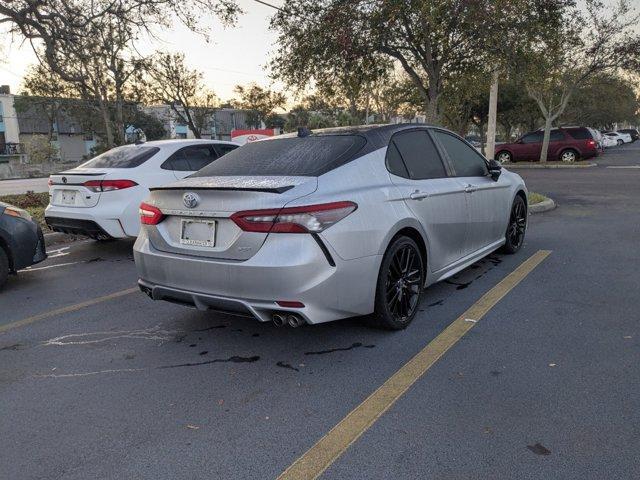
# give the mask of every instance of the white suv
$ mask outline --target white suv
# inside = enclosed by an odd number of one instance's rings
[[[120,146],[106,152],[73,169],[50,176],[49,185],[50,203],[45,212],[45,219],[50,228],[56,231],[86,235],[99,240],[137,236],[140,228],[138,209],[141,202],[149,193],[149,189],[179,180],[199,170],[240,145],[231,142],[191,139],[187,140],[164,140]]]

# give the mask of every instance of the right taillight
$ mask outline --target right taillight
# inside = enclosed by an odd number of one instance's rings
[[[229,217],[244,231],[270,233],[317,233],[322,231],[341,220],[357,209],[357,203],[348,201],[330,203],[277,209],[245,211],[238,212]]]
[[[164,215],[160,209],[152,205],[142,202],[139,209],[140,220],[142,224],[149,225],[157,225],[164,219]]]

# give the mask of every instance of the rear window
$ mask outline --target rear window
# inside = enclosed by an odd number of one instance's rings
[[[588,129],[584,128],[581,128],[577,129],[567,129],[568,133],[575,139],[580,140],[592,139],[593,137],[591,133]]]
[[[257,175],[278,176],[282,175],[295,176],[318,176],[343,165],[353,159],[366,143],[366,138],[356,135],[319,135],[317,136],[279,138],[249,143],[228,153],[222,157],[191,176],[192,177],[221,176],[250,176]]]
[[[114,148],[97,156],[81,165],[79,167],[90,168],[134,168],[139,166],[156,154],[160,149],[155,147],[140,145],[126,145]]]

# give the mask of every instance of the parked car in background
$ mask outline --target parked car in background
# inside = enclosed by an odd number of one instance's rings
[[[31,219],[30,214],[24,210],[0,201],[0,289],[4,285],[10,273],[15,273],[19,270],[40,262],[47,258],[43,234],[39,225]]]
[[[628,134],[631,136],[632,142],[634,142],[640,139],[640,132],[636,129],[620,129],[616,132]]]
[[[320,130],[249,143],[182,181],[153,189],[140,208],[142,228],[133,250],[141,290],[155,300],[165,300],[202,309],[228,310],[280,325],[315,324],[352,316],[373,314],[372,321],[389,329],[403,329],[411,322],[419,306],[423,287],[447,278],[502,246],[508,254],[521,248],[527,224],[527,190],[521,177],[486,159],[460,137],[442,128],[402,124]]]
[[[619,131],[612,131],[610,132],[605,132],[604,135],[611,138],[617,142],[615,143],[619,146],[624,144],[625,143],[630,143],[632,142],[632,138],[630,134],[618,132]]]
[[[191,140],[164,140],[120,146],[106,152],[73,169],[50,176],[50,203],[45,212],[45,219],[50,228],[56,231],[86,235],[98,240],[137,236],[140,226],[138,211],[139,204],[148,194],[151,187],[164,185],[183,178],[201,169],[225,154],[237,148],[237,144],[223,141]]]
[[[592,137],[597,143],[598,148],[602,154],[603,151],[604,153],[604,149],[605,147],[603,141],[603,134],[597,129],[589,127],[584,127],[588,129]]]
[[[624,142],[620,139],[617,139],[617,136],[612,136],[604,135],[603,133],[602,142],[604,148],[609,148],[617,146],[619,143],[619,141],[621,145]]]
[[[571,127],[569,128],[555,128],[551,130],[548,154],[548,159],[569,162],[591,158],[599,154],[598,145],[588,128],[582,127]],[[539,130],[534,132],[529,132],[514,142],[496,145],[495,152],[495,158],[502,163],[522,161],[539,161],[541,152],[544,132]]]

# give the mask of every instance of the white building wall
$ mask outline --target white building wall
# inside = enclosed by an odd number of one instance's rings
[[[1,109],[2,113],[5,139],[6,143],[19,143],[19,128],[18,121],[14,105],[14,95],[10,94],[0,94],[0,102],[2,105]]]

